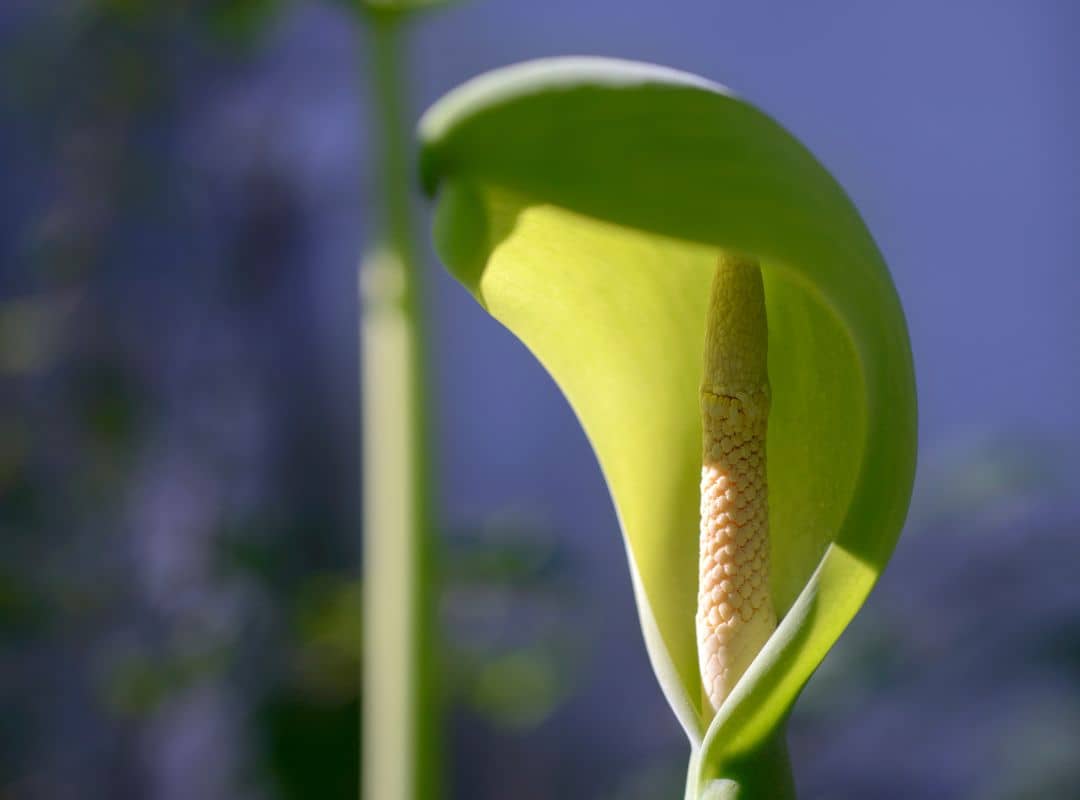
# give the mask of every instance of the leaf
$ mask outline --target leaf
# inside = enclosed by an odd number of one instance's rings
[[[904,316],[884,261],[848,197],[810,153],[773,120],[716,84],[665,68],[606,59],[560,58],[512,66],[474,79],[439,101],[420,122],[425,189],[437,196],[434,242],[444,262],[485,308],[528,346],[566,394],[595,450],[618,512],[649,656],[668,700],[701,757],[700,781],[719,776],[725,764],[765,745],[782,724],[800,689],[864,601],[890,555],[907,511],[915,463],[916,413],[913,369]],[[698,407],[706,302],[719,249],[753,254],[761,261],[769,322],[769,374],[773,398],[767,449],[772,560],[771,590],[782,624],[711,722],[703,717],[694,632],[701,432]]]
[[[342,3],[363,12],[378,16],[393,18],[423,11],[437,9],[457,3],[461,0],[335,0],[335,2]]]
[[[199,12],[211,32],[225,42],[242,46],[252,44],[282,14],[284,3],[280,0],[220,0],[203,7]]]

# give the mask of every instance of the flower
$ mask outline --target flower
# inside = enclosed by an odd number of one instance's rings
[[[907,512],[915,466],[916,406],[913,366],[904,316],[885,263],[849,198],[813,156],[775,121],[715,83],[665,68],[609,59],[557,58],[516,65],[475,78],[439,101],[420,121],[424,188],[436,198],[435,243],[442,260],[485,309],[516,334],[546,367],[573,407],[598,457],[620,520],[645,642],[661,687],[692,744],[688,798],[763,784],[755,754],[775,752],[788,713],[802,687],[866,598],[891,553]],[[751,255],[761,264],[768,320],[768,377],[772,392],[767,447],[771,549],[770,592],[780,625],[716,713],[703,699],[695,630],[702,422],[698,402],[710,282],[721,251]]]

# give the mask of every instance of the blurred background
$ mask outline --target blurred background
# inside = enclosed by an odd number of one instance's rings
[[[355,264],[371,230],[368,199],[374,182],[363,32],[339,5],[298,0],[2,0],[0,25],[0,798],[356,798],[357,792],[360,561]],[[472,74],[524,58],[574,52],[663,62],[727,83],[792,129],[849,189],[891,265],[911,324],[921,398],[921,466],[909,525],[879,589],[808,687],[792,718],[790,744],[802,798],[1080,798],[1080,416],[1080,4],[1061,2],[782,3],[470,0],[420,18],[411,41],[412,115]],[[453,798],[680,798],[687,747],[645,660],[614,514],[591,452],[569,410],[541,368],[429,259],[440,513],[450,780]]]

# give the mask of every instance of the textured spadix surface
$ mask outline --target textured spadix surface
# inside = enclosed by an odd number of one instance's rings
[[[701,387],[702,456],[698,604],[696,621],[699,663],[706,703],[717,710],[777,626],[770,593],[766,447],[769,394],[767,370],[767,324],[761,273],[755,261],[725,254],[720,257],[713,280],[705,326],[704,371]]]
[[[901,308],[883,260],[849,199],[812,155],[774,121],[713,83],[662,68],[610,60],[574,58],[526,63],[482,76],[443,98],[421,121],[423,179],[436,201],[435,242],[442,259],[482,305],[530,347],[566,394],[597,454],[621,522],[647,649],[663,690],[694,746],[702,781],[770,737],[783,720],[802,686],[864,600],[893,548],[907,510],[915,460],[915,395],[909,343]],[[780,626],[716,714],[703,706],[695,636],[702,431],[699,398],[709,285],[721,250],[750,254],[761,263],[767,309],[771,406],[767,451],[771,545],[770,593]]]

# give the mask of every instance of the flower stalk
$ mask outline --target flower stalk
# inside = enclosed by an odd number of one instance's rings
[[[371,57],[366,71],[379,134],[377,199],[378,229],[359,269],[363,449],[364,613],[362,796],[368,800],[429,800],[437,796],[439,783],[435,639],[435,601],[430,466],[430,424],[425,401],[428,394],[422,292],[422,273],[411,194],[411,154],[405,121],[407,105],[402,74],[403,14],[370,10],[365,14]]]
[[[691,757],[685,800],[795,800],[796,794],[793,776],[782,724],[774,734],[752,750],[725,763],[720,770],[700,763],[696,754]]]

